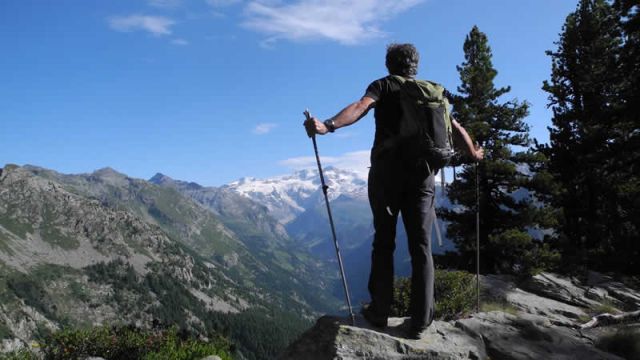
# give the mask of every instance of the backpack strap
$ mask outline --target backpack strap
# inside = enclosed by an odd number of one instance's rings
[[[398,75],[391,75],[391,77],[396,79],[397,80],[402,84],[407,81],[411,79],[407,78],[406,78],[402,76]]]
[[[384,153],[388,150],[393,149],[399,141],[398,136],[394,136],[388,138],[378,147],[374,153],[372,153],[372,157],[375,158]],[[411,80],[401,76],[397,75],[390,75],[390,77],[398,81],[401,86],[407,81],[411,81]]]

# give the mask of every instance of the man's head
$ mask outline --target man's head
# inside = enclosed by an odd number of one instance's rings
[[[386,67],[391,75],[398,75],[412,78],[416,76],[419,59],[419,55],[417,50],[413,44],[396,44],[394,43],[389,45],[388,44],[386,58]]]

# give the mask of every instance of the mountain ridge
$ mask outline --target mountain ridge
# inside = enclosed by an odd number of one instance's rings
[[[308,208],[324,201],[321,191],[321,186],[318,171],[313,169],[298,170],[292,174],[278,176],[262,179],[251,177],[244,177],[221,187],[232,190],[246,197],[265,205],[281,223],[285,225],[293,220]],[[328,189],[328,198],[333,200],[340,196],[366,199],[367,195],[366,189],[367,179],[356,172],[328,166],[323,172]]]
[[[204,206],[172,188],[129,177],[110,168],[103,168],[88,174],[68,175],[39,167],[7,165],[0,170],[0,298],[0,334],[16,336],[25,342],[43,332],[54,331],[65,324],[96,324],[126,320],[149,327],[153,321],[183,326],[200,331],[210,330],[231,331],[231,336],[243,336],[246,321],[263,324],[275,321],[274,326],[300,326],[304,321],[335,306],[339,302],[328,294],[314,262],[308,262],[303,253],[291,253],[279,242],[264,236],[260,229],[240,231]],[[245,323],[231,322],[227,319],[240,319]],[[297,313],[296,320],[286,314]]]

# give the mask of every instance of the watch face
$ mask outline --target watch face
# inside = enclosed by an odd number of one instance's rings
[[[324,123],[327,128],[330,132],[334,132],[335,130],[335,125],[333,120],[325,120]]]

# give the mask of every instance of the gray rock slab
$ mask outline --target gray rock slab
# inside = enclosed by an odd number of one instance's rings
[[[640,289],[635,289],[628,286],[623,283],[618,281],[610,276],[591,271],[587,275],[587,285],[589,285],[592,290],[591,296],[597,294],[601,296],[605,294],[606,299],[613,300],[614,304],[619,301],[620,306],[629,311],[640,309]]]
[[[552,273],[541,273],[532,277],[520,285],[523,290],[551,299],[553,299],[571,305],[581,307],[593,307],[599,305],[599,302],[586,296],[588,291],[588,287],[583,286],[575,279],[561,277]]]
[[[7,353],[17,351],[21,349],[26,348],[26,344],[21,339],[15,338],[11,338],[13,339],[5,338],[7,339],[2,339],[0,343],[0,354],[5,353]]]
[[[592,346],[589,339],[582,336],[579,330],[562,327],[552,326],[545,317],[527,314],[516,316],[501,312],[478,313],[471,318],[457,321],[457,326],[472,334],[482,337],[489,358],[507,360],[535,360],[539,359],[572,360],[578,359],[583,360],[601,359],[622,360],[622,358],[602,351]]]
[[[544,316],[548,318],[551,323],[561,326],[574,327],[578,326],[579,319],[588,316],[583,308],[537,295],[523,290],[517,287],[507,279],[499,276],[490,275],[482,278],[486,300],[492,300],[509,303],[521,311],[525,313]]]
[[[317,360],[334,359],[338,360],[359,359],[373,359],[377,360],[390,359],[439,359],[452,360],[475,359],[486,359],[487,357],[481,338],[468,335],[464,330],[457,328],[451,323],[436,321],[423,333],[421,338],[417,340],[404,339],[404,334],[408,326],[408,318],[390,318],[388,327],[383,331],[374,329],[361,318],[357,318],[355,326],[349,325],[344,319],[326,316],[318,320],[315,326],[289,347],[279,359],[300,359]]]

